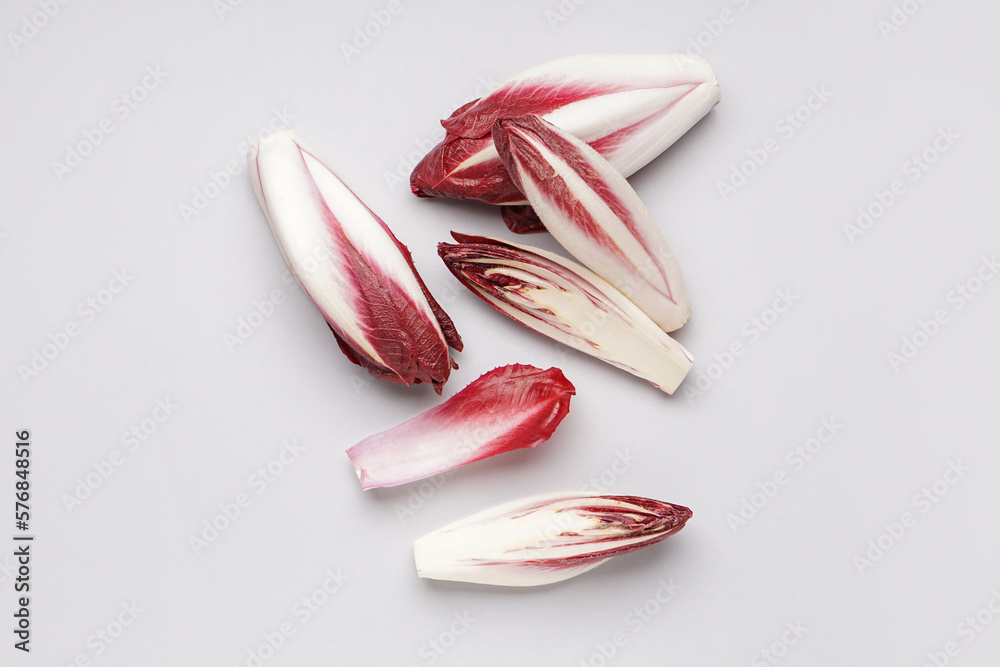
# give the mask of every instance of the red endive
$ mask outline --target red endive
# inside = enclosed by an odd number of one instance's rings
[[[523,324],[559,342],[621,368],[648,381],[667,393],[673,393],[693,365],[691,355],[612,285],[583,266],[545,250],[492,238],[467,235],[452,232],[457,244],[439,243],[439,254],[452,272],[465,286],[496,309]]]
[[[666,332],[676,330],[686,323],[691,310],[680,269],[671,249],[650,213],[623,176],[606,160],[587,144],[535,115],[498,120],[493,129],[494,142],[509,173],[547,229],[571,254],[626,295]]]
[[[456,110],[443,124],[447,132],[445,139],[425,156],[411,174],[411,190],[420,197],[452,197],[494,204],[525,204],[525,200],[508,176],[492,143],[491,128],[497,119],[536,114],[591,145],[625,176],[633,174],[677,140],[719,101],[719,88],[713,70],[703,58],[676,54],[615,54],[564,57],[539,65],[508,79],[491,93]]]
[[[535,446],[547,440],[568,412],[570,399],[576,390],[557,367],[543,370],[528,365],[515,364],[495,369],[483,375],[443,403],[389,430],[370,436],[347,450],[363,489],[394,486],[421,479],[503,452]]]
[[[502,218],[507,226],[512,232],[520,234],[533,233],[546,231],[545,226],[530,205],[506,205],[500,207]]]
[[[693,512],[685,507],[643,497],[612,495],[595,496],[571,492],[545,495],[512,502],[475,514],[424,536],[413,543],[417,575],[426,578],[510,586],[533,586],[558,582],[590,570],[609,559],[656,543],[681,530]]]
[[[369,209],[295,133],[286,129],[266,137],[248,151],[249,173],[258,199],[282,253],[295,278],[322,313],[345,355],[377,377],[399,384],[431,383],[439,394],[454,364],[447,347],[462,350],[462,342],[449,318],[432,297],[414,267],[409,251],[374,212]]]

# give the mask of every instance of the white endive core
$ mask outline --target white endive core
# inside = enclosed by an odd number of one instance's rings
[[[641,327],[634,318],[624,318],[620,312],[596,309],[593,302],[564,282],[564,290],[542,285],[537,289],[526,288],[508,291],[505,296],[520,308],[505,302],[488,293],[484,293],[494,305],[515,319],[532,328],[539,328],[543,321],[550,329],[544,333],[571,347],[600,358],[622,369],[647,380],[668,393],[672,393],[686,375],[691,366],[690,358],[679,344],[669,338],[669,345],[652,331],[664,333],[650,321],[651,327]],[[488,272],[510,275],[527,282],[531,274],[498,266]]]
[[[502,274],[516,278],[522,285],[503,288],[503,298],[471,281],[470,286],[493,306],[519,322],[559,342],[601,359],[648,381],[667,393],[673,393],[692,367],[693,357],[682,345],[668,335],[639,308],[604,279],[583,266],[548,251],[505,241],[499,243],[521,250],[529,261],[501,260],[492,256],[462,258],[464,263],[487,265],[486,277]]]
[[[617,511],[632,512],[635,506],[606,497],[585,497],[577,492],[550,494],[503,504],[450,524],[415,541],[414,552],[417,570],[420,577],[512,586],[529,586],[558,582],[593,568],[613,556],[614,551],[651,540],[650,536],[638,531],[630,535],[617,521],[602,519],[602,513],[613,516]]]

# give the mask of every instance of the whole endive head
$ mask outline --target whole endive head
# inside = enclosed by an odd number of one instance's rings
[[[590,570],[611,558],[657,543],[679,531],[692,515],[691,510],[682,506],[642,497],[618,495],[593,495],[572,492],[545,495],[512,502],[478,513],[426,535],[413,544],[418,575],[427,578],[511,586],[531,586],[558,582]]]
[[[445,139],[418,164],[411,175],[411,189],[417,196],[471,199],[492,204],[521,204],[526,203],[500,163],[489,133],[497,119],[536,114],[590,144],[626,176],[631,175],[672,144],[719,102],[719,87],[713,70],[703,58],[677,54],[619,54],[615,55],[583,55],[560,58],[532,68],[506,80],[487,96],[461,107],[441,123],[447,131]]]
[[[347,358],[380,378],[405,385],[428,381],[439,393],[454,364],[447,348],[462,349],[462,343],[451,321],[430,294],[415,268],[407,248],[398,241],[386,224],[353,193],[302,139],[290,130],[282,130],[263,139],[248,150],[249,173],[256,195],[281,251],[295,278],[323,315]]]
[[[455,276],[475,294],[501,312],[530,328],[586,354],[591,355],[645,379],[667,393],[673,393],[692,366],[692,356],[610,283],[583,266],[545,250],[492,238],[453,233],[457,244],[439,243],[439,254]]]
[[[511,177],[553,237],[576,258],[625,294],[665,331],[674,331],[687,322],[691,309],[678,263],[659,226],[624,176],[588,144],[536,115],[497,120],[493,129],[494,143]]]

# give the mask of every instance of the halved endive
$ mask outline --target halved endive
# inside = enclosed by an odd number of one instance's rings
[[[395,427],[362,440],[347,451],[363,489],[394,486],[422,479],[504,452],[535,446],[549,439],[569,410],[569,403],[576,390],[558,368],[541,369],[528,365],[514,364],[495,369],[483,375],[441,404]]]
[[[612,284],[638,306],[667,333],[687,323],[691,310],[682,274],[672,251],[655,220],[625,178],[595,150],[582,141],[535,115],[498,120],[493,129],[495,145],[512,178],[552,236],[579,261]]]
[[[447,132],[445,139],[427,154],[411,173],[411,190],[419,197],[451,197],[501,205],[524,204],[525,199],[511,181],[498,156],[491,137],[491,128],[498,119],[535,114],[590,144],[626,177],[644,166],[683,135],[719,101],[719,88],[715,74],[705,59],[681,54],[598,54],[564,57],[533,67],[504,81],[493,92],[460,108],[442,123]],[[528,217],[512,217],[508,221],[520,219],[524,226],[514,231],[534,231]]]
[[[289,129],[265,137],[248,151],[249,171],[253,187],[284,258],[302,288],[320,310],[346,356],[378,378],[400,384],[431,383],[439,394],[454,364],[447,348],[462,349],[462,342],[450,319],[430,294],[416,270],[406,247],[398,241],[386,224],[357,197],[304,141]]]
[[[501,505],[448,525],[415,541],[414,556],[418,575],[425,578],[508,586],[536,586],[562,581],[592,569],[609,559],[659,542],[680,530],[693,513],[685,507],[643,497],[614,495],[590,495],[571,492],[538,496]]]
[[[693,357],[634,304],[607,281],[579,264],[544,250],[488,237],[473,236],[452,232],[457,244],[439,243],[438,252],[453,274],[468,288],[496,309],[523,324],[557,341],[623,369],[648,381],[669,394],[674,392],[692,366]]]

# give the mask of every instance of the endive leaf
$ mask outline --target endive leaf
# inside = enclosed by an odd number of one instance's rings
[[[368,437],[347,450],[363,489],[394,486],[421,479],[507,451],[535,446],[549,439],[569,410],[569,401],[576,390],[557,367],[544,370],[528,365],[515,364],[495,369],[483,375],[443,403],[391,429]]]

